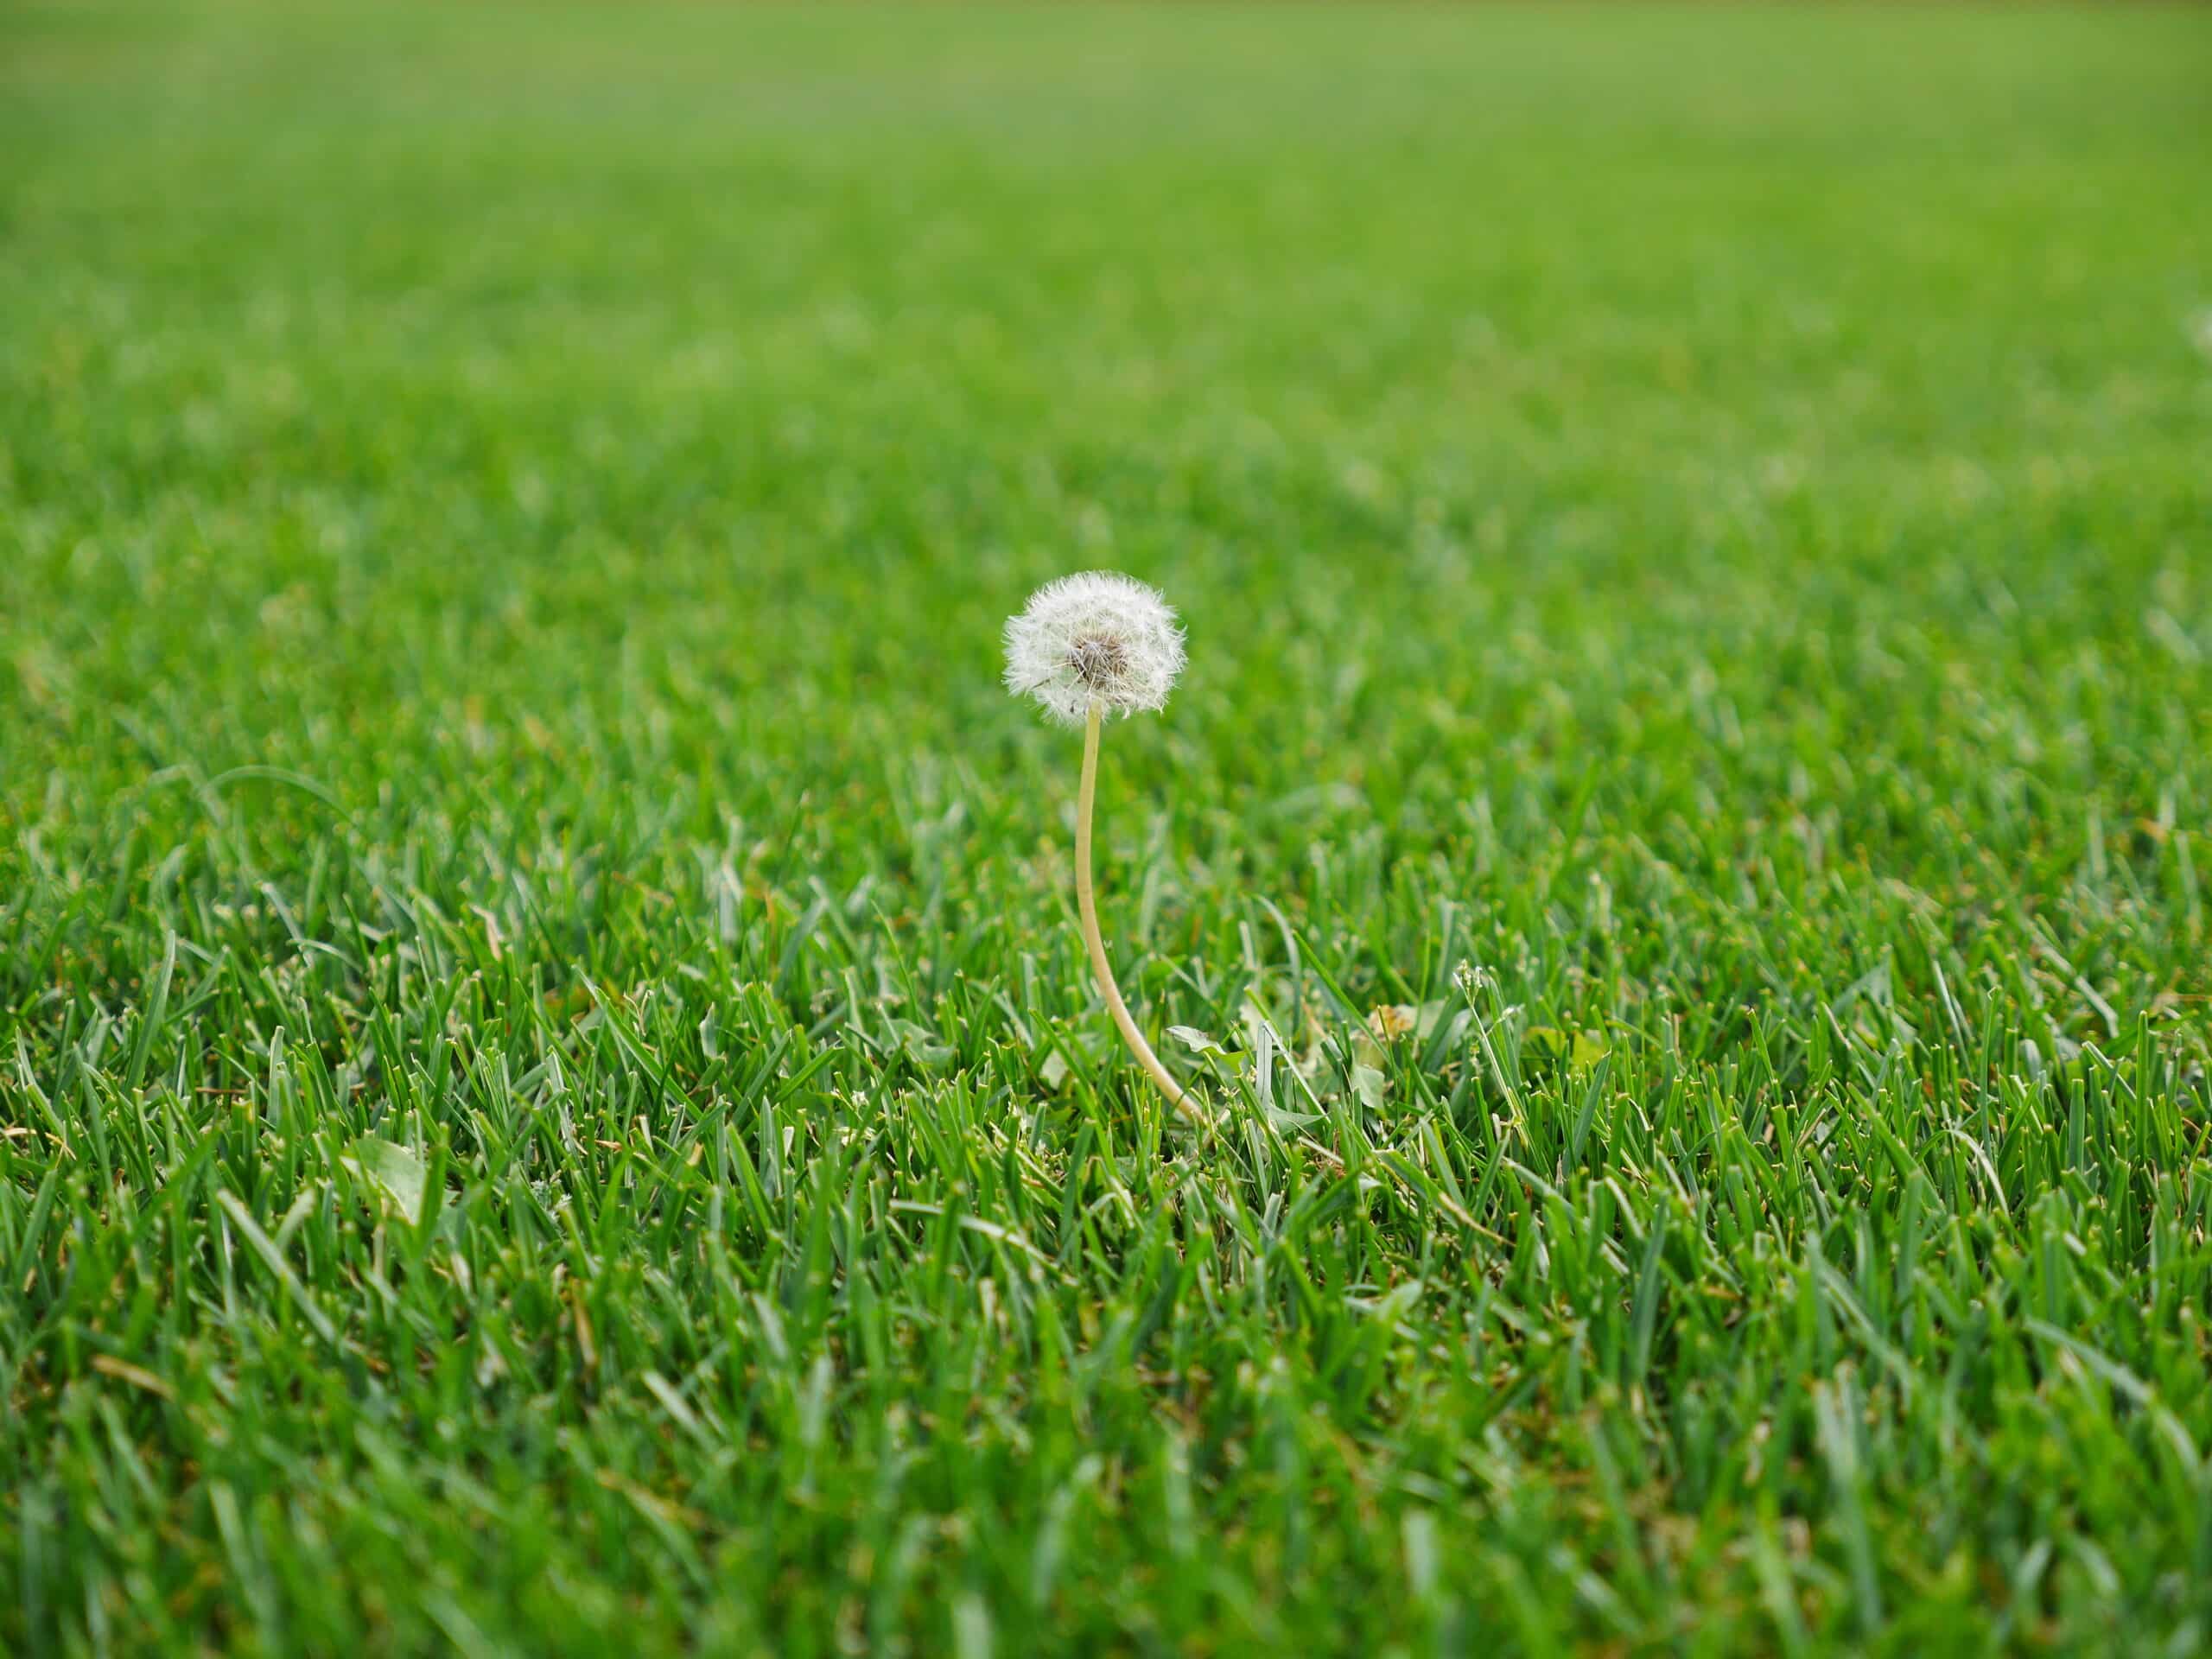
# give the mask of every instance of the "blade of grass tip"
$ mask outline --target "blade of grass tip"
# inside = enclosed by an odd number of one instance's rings
[[[1662,1200],[1655,1208],[1633,1305],[1629,1383],[1631,1401],[1640,1406],[1654,1338],[1662,1277],[1662,1257],[1668,1233],[1669,1205]]]
[[[632,1032],[624,1020],[617,1000],[610,997],[587,975],[581,980],[600,1012],[615,1044],[639,1067],[658,1092],[660,1104],[681,1101],[682,1096],[669,1079],[657,1058],[648,1049],[640,1035]]]
[[[1865,1508],[1863,1482],[1855,1426],[1857,1413],[1856,1392],[1847,1376],[1815,1390],[1818,1438],[1828,1467],[1833,1494],[1851,1568],[1854,1601],[1862,1633],[1872,1639],[1885,1621],[1872,1540]]]
[[[319,1337],[334,1350],[338,1345],[337,1330],[283,1258],[275,1242],[259,1227],[241,1200],[226,1189],[219,1189],[214,1196],[230,1219],[296,1306]]]
[[[1505,1100],[1509,1112],[1509,1122],[1524,1149],[1534,1151],[1534,1145],[1529,1127],[1527,1113],[1518,1089],[1506,1070],[1491,1040],[1491,1027],[1473,1004],[1473,986],[1469,986],[1465,990],[1477,1039],[1494,1078]],[[1503,1018],[1502,997],[1493,997],[1500,1003]]]
[[[177,938],[173,929],[168,931],[163,957],[150,995],[143,1008],[125,1076],[126,1094],[135,1094],[143,1082],[155,1039],[165,1019],[177,957]]]
[[[435,1234],[446,1200],[445,1173],[450,1155],[448,1135],[441,1134],[429,1142],[425,1160],[419,1217],[411,1230],[410,1244],[417,1267],[427,1256]]]

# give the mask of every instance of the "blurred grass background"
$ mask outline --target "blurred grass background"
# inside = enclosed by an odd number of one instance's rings
[[[127,7],[29,3],[0,17],[0,1637],[35,1652],[195,1642],[261,1651],[1074,1647],[1941,1651],[2201,1643],[2212,1569],[2204,1135],[2212,289],[2212,28],[2185,8]],[[1104,793],[1109,925],[1143,1017],[1218,1037],[1216,1092],[1252,1115],[1229,1146],[1162,1153],[1086,991],[1065,871],[1074,753],[997,687],[998,623],[1041,578],[1095,564],[1160,582],[1191,624],[1192,668],[1166,716],[1114,730]],[[1306,1095],[1257,1086],[1252,1006],[1310,1063]],[[1417,1042],[1361,1046],[1372,1007],[1427,1009]]]

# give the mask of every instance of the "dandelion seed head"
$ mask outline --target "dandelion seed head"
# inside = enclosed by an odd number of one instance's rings
[[[1160,709],[1185,664],[1184,636],[1173,610],[1156,590],[1128,576],[1110,572],[1086,572],[1059,578],[1036,590],[1023,612],[1009,619],[1005,628],[1006,686],[1017,696],[1033,696],[1052,717],[1070,724],[1081,724],[1095,700],[1107,714]]]

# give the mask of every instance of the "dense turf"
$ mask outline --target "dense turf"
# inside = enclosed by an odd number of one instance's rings
[[[2200,12],[461,10],[317,16],[27,5],[0,12],[0,1643],[13,1652],[846,1652],[2196,1649],[2212,1639],[2212,1112],[2207,1083],[2212,786],[2212,227],[2211,21]],[[1139,1013],[1229,1119],[1216,1139],[1171,1140],[1087,983],[1068,878],[1077,745],[997,688],[998,624],[1045,575],[1096,564],[1157,580],[1188,619],[1192,667],[1166,713],[1110,730],[1102,802],[1107,927]]]

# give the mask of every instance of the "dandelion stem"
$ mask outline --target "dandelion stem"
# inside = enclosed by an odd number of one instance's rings
[[[1103,714],[1101,703],[1094,698],[1088,711],[1078,804],[1076,851],[1077,898],[1082,927],[1098,986],[1122,1038],[1172,1105],[1195,1123],[1205,1124],[1207,1115],[1173,1078],[1141,1033],[1118,988],[1109,964],[1097,921],[1092,877],[1092,821]]]

